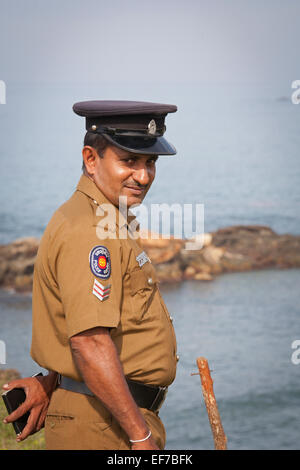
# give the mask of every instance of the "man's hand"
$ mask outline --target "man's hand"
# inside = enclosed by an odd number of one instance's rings
[[[51,372],[46,376],[31,377],[14,380],[7,384],[3,385],[3,389],[6,391],[16,388],[23,388],[26,394],[26,400],[13,412],[4,419],[4,423],[11,423],[22,416],[29,410],[30,414],[26,425],[22,432],[17,437],[18,442],[27,438],[28,436],[37,432],[43,427],[52,392],[56,386],[57,378],[57,373]]]

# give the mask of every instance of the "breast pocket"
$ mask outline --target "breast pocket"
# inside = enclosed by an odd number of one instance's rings
[[[139,323],[146,319],[150,319],[152,315],[153,311],[152,305],[157,289],[158,282],[157,277],[153,269],[138,269],[130,273],[130,285],[132,304],[134,319]]]

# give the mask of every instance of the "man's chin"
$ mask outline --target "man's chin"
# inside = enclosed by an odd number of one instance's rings
[[[122,198],[126,198],[124,202],[126,202],[128,208],[129,208],[134,205],[140,205],[143,201],[146,195],[147,191],[143,191],[139,194],[133,194],[133,192],[131,191],[129,192],[128,192],[121,194]]]
[[[145,196],[146,195],[143,195],[139,196],[132,196],[128,197],[127,195],[127,204],[128,208],[129,208],[135,205],[140,205],[142,203]]]

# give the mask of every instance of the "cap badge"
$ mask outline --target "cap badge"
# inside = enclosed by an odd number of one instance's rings
[[[153,135],[156,133],[156,124],[155,120],[152,119],[149,123],[148,126],[148,134]]]

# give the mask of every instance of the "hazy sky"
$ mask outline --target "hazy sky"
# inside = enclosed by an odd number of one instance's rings
[[[213,83],[228,82],[232,83],[285,81],[289,83],[300,78],[299,42],[300,30],[300,0],[294,0],[114,0],[0,0],[0,78],[6,82],[95,82],[99,81],[130,82],[208,82]]]

